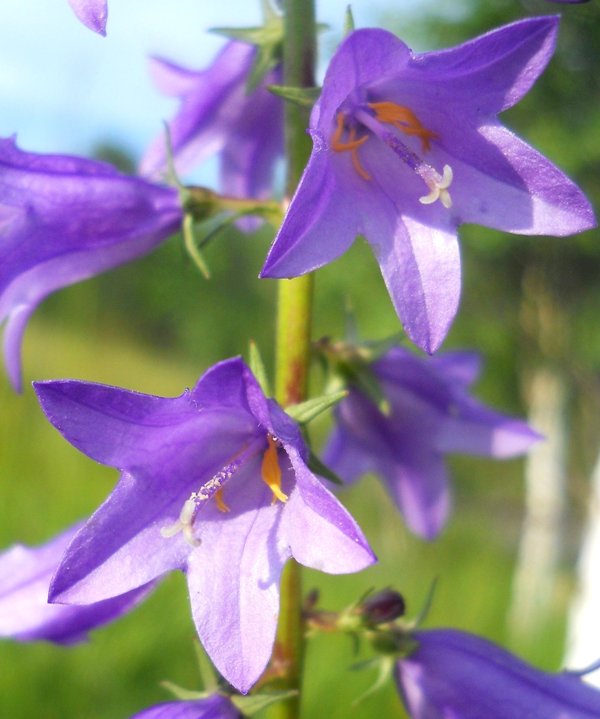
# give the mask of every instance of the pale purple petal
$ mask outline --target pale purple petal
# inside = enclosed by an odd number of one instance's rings
[[[235,503],[230,503],[231,510],[225,522],[210,505],[202,511],[199,522],[201,543],[189,556],[188,581],[193,616],[200,639],[218,670],[242,693],[247,692],[263,672],[270,658],[275,637],[279,603],[279,580],[283,565],[290,556],[290,550],[279,530],[284,504],[271,504],[271,493],[265,484],[252,477],[250,471],[235,478],[235,486],[227,489],[225,499],[235,490]]]
[[[40,302],[54,291],[146,254],[178,229],[182,215],[176,191],[119,173],[109,165],[101,162],[60,155],[41,155],[19,151],[13,139],[0,139],[0,225],[3,231],[0,246],[0,323],[6,322],[5,359],[10,377],[16,389],[21,387],[20,346],[26,321]]]
[[[600,714],[600,692],[572,675],[547,673],[536,669],[503,649],[480,637],[455,630],[441,629],[417,631],[412,636],[419,646],[409,656],[398,661],[396,667],[396,680],[401,695],[412,719],[516,719],[520,717],[531,719],[596,719]]]
[[[288,451],[296,479],[297,487],[286,504],[282,518],[282,532],[289,543],[293,557],[302,564],[332,574],[340,574],[360,571],[375,562],[376,558],[369,546],[364,535],[353,518],[310,471],[295,451]],[[319,537],[319,542],[307,542],[305,537]]]
[[[44,640],[62,644],[69,644],[85,640],[89,631],[116,619],[133,608],[143,600],[152,589],[150,584],[120,596],[85,606],[67,606],[48,604],[48,590],[52,576],[56,570],[67,547],[79,527],[75,526],[45,544],[34,548],[17,544],[0,554],[0,636],[25,641]]]
[[[69,3],[79,20],[90,29],[99,34],[105,37],[108,11],[107,4],[107,0],[69,0]]]
[[[228,698],[221,695],[213,695],[207,698],[195,700],[167,702],[144,710],[134,715],[131,719],[242,719],[241,715]]]

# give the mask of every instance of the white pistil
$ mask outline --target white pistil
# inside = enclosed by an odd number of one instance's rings
[[[197,493],[192,493],[189,498],[183,504],[178,520],[170,526],[161,528],[160,533],[163,538],[169,538],[174,536],[181,531],[186,541],[193,547],[200,546],[201,542],[193,536],[193,520],[196,509],[198,497]]]
[[[448,189],[452,182],[453,176],[452,168],[446,164],[443,168],[443,175],[440,177],[438,173],[433,176],[423,178],[430,189],[430,194],[419,198],[420,202],[425,205],[431,204],[439,199],[443,206],[447,209],[452,208],[452,200]]]

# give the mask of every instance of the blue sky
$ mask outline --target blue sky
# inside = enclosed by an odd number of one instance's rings
[[[207,29],[215,26],[256,24],[260,19],[259,0],[228,0],[221,2],[206,0],[109,0],[108,36],[104,39],[92,33],[77,21],[66,0],[0,0],[0,136],[17,134],[20,147],[30,151],[87,154],[97,141],[111,141],[119,144],[138,158],[150,140],[162,127],[161,122],[172,115],[176,105],[174,100],[161,97],[152,87],[147,71],[146,56],[157,53],[183,65],[199,69],[210,61],[224,39],[207,33]],[[317,0],[319,19],[331,26],[332,30],[322,40],[331,46],[340,32],[346,3],[339,0]],[[391,6],[390,0],[354,0],[353,9],[357,27],[374,22],[379,13]],[[397,0],[400,16],[414,8],[417,0]]]

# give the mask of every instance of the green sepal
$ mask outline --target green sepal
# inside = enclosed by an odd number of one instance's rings
[[[275,703],[287,700],[299,694],[295,689],[288,691],[277,691],[266,693],[259,693],[245,696],[235,695],[231,696],[230,700],[243,715],[250,717],[269,706]]]
[[[374,683],[351,704],[355,707],[383,687],[383,686],[392,675],[395,661],[393,657],[388,656],[378,657],[374,659],[365,661],[351,668],[356,669],[363,669],[370,666],[378,666],[378,673]]]
[[[309,468],[313,473],[321,476],[335,484],[344,485],[344,483],[340,477],[321,461],[319,457],[310,450],[309,452],[308,465]]]
[[[189,690],[170,681],[165,680],[160,682],[160,685],[177,699],[183,701],[192,701],[205,698],[209,696],[210,692],[205,691]]]
[[[369,365],[363,362],[357,362],[355,363],[348,363],[343,365],[343,370],[349,380],[349,383],[354,385],[373,402],[384,416],[390,416],[391,412],[391,407],[389,401],[385,395],[377,378]]]
[[[286,407],[286,412],[297,422],[303,424],[307,424],[322,413],[338,403],[348,395],[348,391],[344,389],[333,393],[324,395],[293,405]]]
[[[344,36],[348,35],[355,30],[355,24],[353,15],[350,3],[346,9],[344,20]]]
[[[270,85],[266,87],[270,92],[282,98],[299,106],[304,107],[312,108],[314,104],[317,100],[321,92],[321,87],[293,87],[277,85]]]
[[[431,609],[437,586],[438,577],[435,577],[432,581],[429,588],[423,605],[418,615],[411,624],[414,627],[420,627],[427,617]]]
[[[272,396],[270,385],[262,356],[258,347],[254,340],[250,340],[249,345],[249,366],[253,374],[257,380],[265,396],[270,397]]]
[[[186,213],[184,216],[182,226],[182,232],[185,248],[188,254],[205,279],[210,279],[210,270],[200,250],[203,243],[202,239],[202,235],[194,223],[193,217]]]

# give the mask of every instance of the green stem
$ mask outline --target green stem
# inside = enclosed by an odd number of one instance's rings
[[[311,335],[311,312],[313,289],[313,280],[311,275],[289,280],[279,281],[276,350],[276,398],[284,406],[306,399]],[[304,629],[302,615],[302,588],[300,566],[291,559],[284,569],[281,581],[281,607],[276,643],[276,660],[282,671],[281,688],[301,690],[304,647]],[[312,87],[314,83],[315,46],[316,30],[314,0],[284,0],[284,85],[292,87]],[[285,136],[287,163],[286,191],[289,198],[293,194],[310,154],[311,144],[306,132],[309,121],[309,109],[290,103],[285,104]],[[278,719],[297,719],[300,714],[300,694],[295,698],[275,706],[272,716]]]

